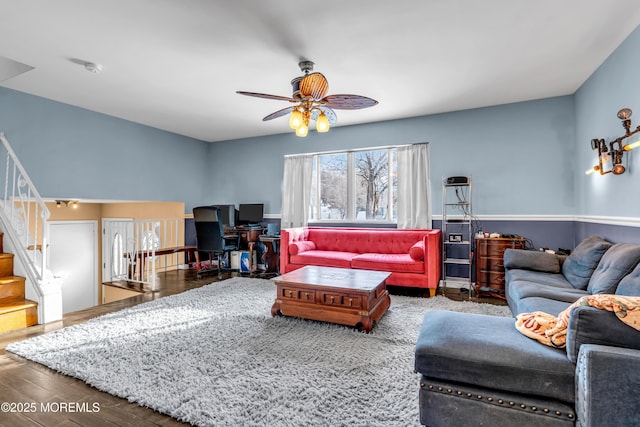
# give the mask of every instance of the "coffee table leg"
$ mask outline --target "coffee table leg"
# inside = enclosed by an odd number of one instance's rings
[[[278,316],[282,316],[282,311],[281,313],[280,305],[279,301],[276,300],[273,305],[271,309],[271,313],[273,317]]]
[[[386,312],[390,305],[391,300],[389,294],[385,289],[385,294],[374,307],[370,312],[368,316],[362,316],[362,322],[355,326],[357,329],[366,332],[370,332]]]

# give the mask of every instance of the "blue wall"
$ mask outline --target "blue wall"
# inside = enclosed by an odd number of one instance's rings
[[[209,185],[204,178],[208,167],[207,160],[210,144],[116,118],[0,87],[0,129],[5,135],[42,196],[46,198],[72,198],[113,200],[184,201],[189,211],[193,205],[201,202]]]
[[[572,214],[576,205],[571,166],[574,158],[574,135],[573,96],[566,96],[486,108],[362,125],[334,128],[327,134],[312,132],[305,138],[299,138],[290,133],[280,135],[215,143],[212,148],[210,180],[223,185],[211,189],[211,197],[223,203],[238,201],[266,201],[266,213],[279,214],[281,207],[281,189],[283,173],[283,156],[288,154],[318,152],[343,149],[405,144],[426,141],[430,143],[433,214],[441,214],[441,177],[456,175],[471,175],[473,179],[473,191],[474,213],[499,215]],[[283,128],[288,126],[283,118]]]
[[[585,176],[583,172],[594,164],[596,157],[588,144],[593,137],[615,138],[624,132],[615,114],[622,106],[635,109],[634,126],[640,124],[640,56],[640,29],[636,29],[594,73],[574,95],[364,125],[335,127],[327,134],[312,132],[304,140],[291,133],[211,144],[0,87],[0,125],[43,196],[49,198],[84,198],[88,199],[184,201],[187,213],[196,205],[208,203],[264,202],[266,214],[280,214],[283,156],[290,154],[424,142],[430,142],[433,214],[441,214],[441,176],[472,175],[474,214],[481,216],[482,229],[535,237],[533,246],[572,247],[588,233],[597,233],[617,241],[640,241],[640,200],[638,186],[640,171],[640,148],[624,156],[628,172],[621,176]],[[621,217],[628,226],[614,223]]]
[[[640,217],[640,149],[636,149],[624,155],[624,164],[628,170],[622,175],[616,176],[612,174],[585,176],[583,172],[596,164],[597,156],[590,148],[590,141],[594,138],[603,138],[608,142],[624,134],[624,129],[616,115],[621,108],[627,107],[633,109],[632,124],[634,128],[640,124],[640,47],[640,28],[637,29],[622,43],[575,94],[576,120],[576,146],[575,179],[578,192],[578,204],[576,213],[580,215],[611,215],[623,217]]]

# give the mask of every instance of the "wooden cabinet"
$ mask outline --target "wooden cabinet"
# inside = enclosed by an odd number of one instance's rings
[[[489,294],[500,297],[504,297],[505,285],[505,279],[503,255],[505,250],[509,248],[522,249],[525,247],[525,238],[476,238],[476,295]]]

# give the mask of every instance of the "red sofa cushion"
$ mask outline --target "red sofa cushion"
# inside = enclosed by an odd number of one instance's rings
[[[412,259],[418,261],[422,261],[424,258],[424,241],[421,240],[413,245],[409,250],[409,254]]]
[[[306,240],[315,242],[317,250],[334,251],[340,251],[356,253],[408,254],[410,247],[423,238],[424,232],[416,231],[405,231],[399,232],[395,229],[368,229],[340,228],[331,229],[323,228],[308,228],[308,234],[299,240]]]
[[[423,262],[413,260],[409,254],[391,254],[366,253],[354,256],[351,262],[351,267],[359,269],[374,270],[394,272],[401,272],[424,273],[424,266]]]
[[[356,253],[333,251],[312,250],[300,253],[297,255],[291,255],[290,259],[291,263],[298,264],[345,268],[351,268],[351,262]]]

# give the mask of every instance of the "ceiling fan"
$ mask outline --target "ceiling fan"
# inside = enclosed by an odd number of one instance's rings
[[[289,123],[290,127],[295,130],[297,136],[304,137],[308,134],[309,120],[316,120],[316,131],[321,132],[327,132],[331,125],[335,125],[337,118],[334,109],[352,110],[372,107],[379,103],[375,100],[364,96],[347,94],[327,95],[328,89],[328,82],[324,75],[318,72],[313,72],[314,62],[304,60],[299,62],[299,66],[304,75],[294,78],[291,82],[293,93],[290,97],[243,91],[237,91],[238,94],[262,98],[287,101],[295,104],[270,114],[263,118],[263,121],[271,120],[291,113]]]

